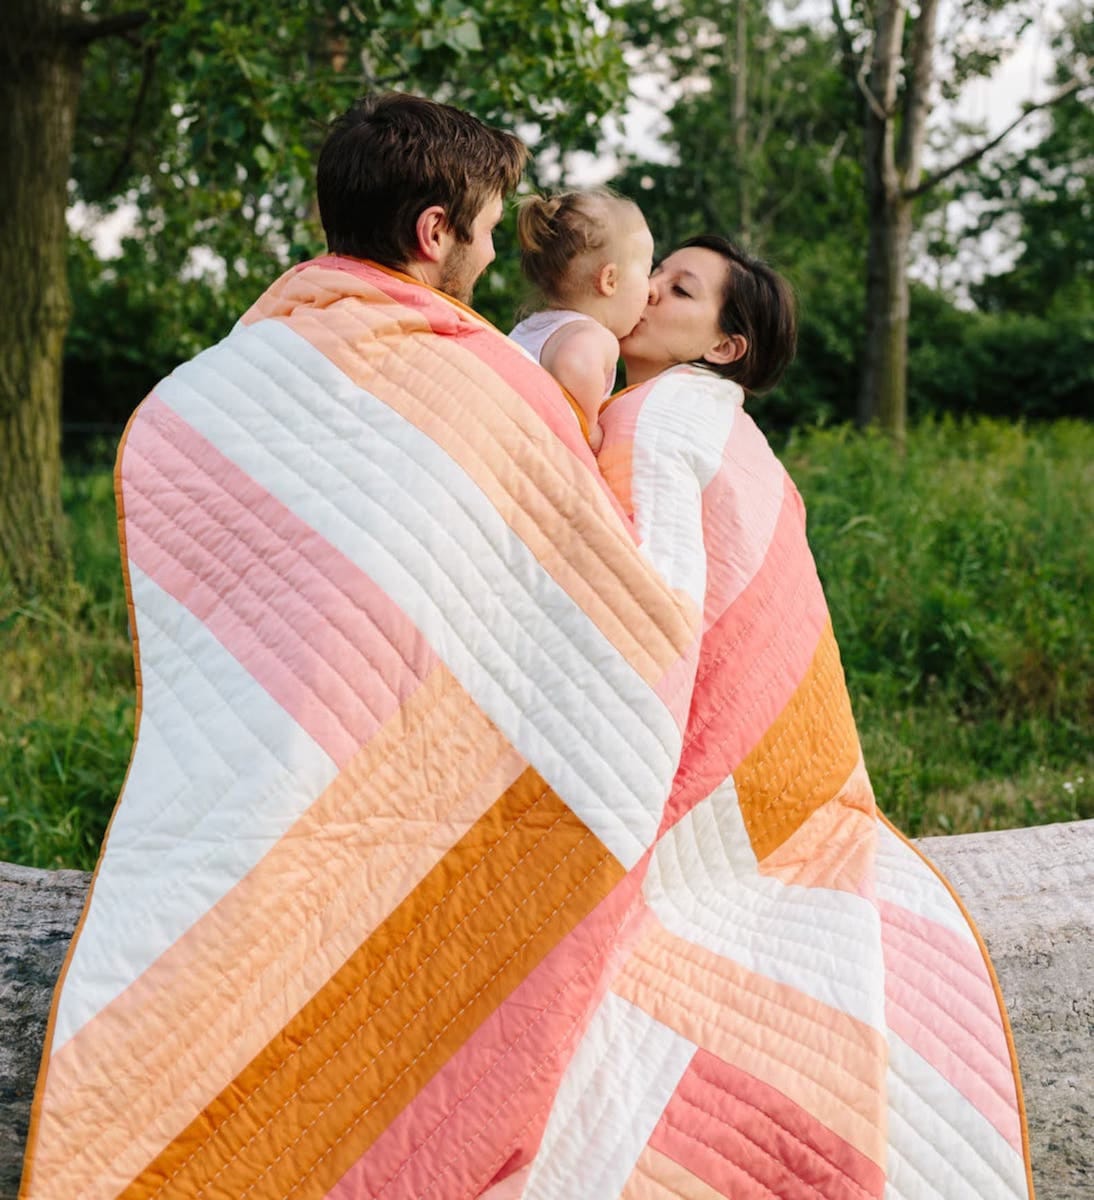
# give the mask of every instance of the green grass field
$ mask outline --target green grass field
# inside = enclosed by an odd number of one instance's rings
[[[839,640],[870,772],[881,807],[910,835],[1009,827],[1094,816],[1094,424],[1064,422],[1034,428],[984,421],[925,425],[913,431],[903,460],[884,441],[841,428],[794,435],[782,454],[809,507],[809,530]],[[0,589],[0,697],[6,715],[0,729],[0,859],[38,866],[91,867],[125,772],[133,733],[134,689],[109,471],[69,475],[64,485],[78,582],[62,596],[19,607]]]

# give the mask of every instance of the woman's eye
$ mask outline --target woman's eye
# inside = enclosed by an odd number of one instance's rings
[[[674,294],[687,298],[691,298],[690,293],[679,284],[675,284],[672,288]]]

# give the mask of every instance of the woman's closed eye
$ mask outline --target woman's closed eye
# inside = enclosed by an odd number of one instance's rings
[[[672,286],[672,290],[674,294],[687,298],[692,298],[691,293],[686,290],[683,286],[677,283]]]

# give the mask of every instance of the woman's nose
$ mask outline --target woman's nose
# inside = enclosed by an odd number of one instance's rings
[[[648,289],[648,304],[656,304],[659,298],[656,280],[656,277],[651,276],[649,280]]]

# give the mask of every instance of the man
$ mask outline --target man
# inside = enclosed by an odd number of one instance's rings
[[[318,195],[331,253],[283,274],[222,341],[164,379],[134,414],[120,448],[115,481],[140,693],[134,754],[53,1010],[24,1169],[25,1200],[119,1197],[476,1196],[519,1179],[535,1153],[552,1100],[638,897],[640,864],[655,835],[681,747],[695,615],[649,568],[601,480],[570,405],[551,378],[465,305],[493,255],[492,230],[526,160],[521,141],[452,108],[404,94],[368,98],[336,122],[319,161]]]
[[[399,270],[470,305],[474,284],[494,257],[492,231],[501,218],[503,197],[515,188],[527,159],[527,149],[516,136],[484,125],[466,112],[413,96],[391,94],[367,97],[334,123],[320,155],[317,184],[320,211],[330,252],[369,260]]]

